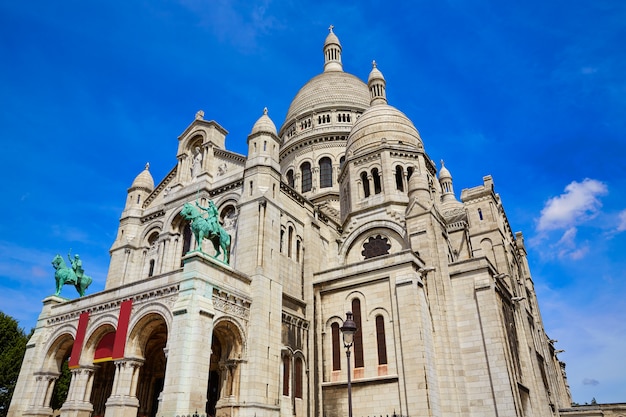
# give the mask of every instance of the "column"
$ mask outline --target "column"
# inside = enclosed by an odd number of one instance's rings
[[[90,402],[91,390],[94,373],[96,368],[92,366],[82,366],[77,368],[71,369],[71,380],[67,398],[61,409],[61,416],[66,417],[90,417],[93,410],[93,406]]]
[[[139,402],[136,393],[139,371],[143,363],[142,359],[125,359],[115,361],[116,368],[112,391],[110,396],[106,403],[105,417],[136,417],[139,406]]]
[[[25,416],[52,416],[53,411],[50,406],[50,402],[54,386],[54,385],[60,374],[48,372],[39,372],[35,374],[35,395],[32,400],[32,402],[28,409],[22,414]]]

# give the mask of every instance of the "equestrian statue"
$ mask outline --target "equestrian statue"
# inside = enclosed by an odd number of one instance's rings
[[[77,253],[72,259],[71,254],[71,250],[68,254],[68,258],[71,265],[71,269],[67,266],[63,258],[58,254],[52,259],[52,264],[55,269],[56,290],[55,295],[58,297],[64,284],[69,284],[74,285],[77,291],[81,297],[85,295],[85,291],[92,282],[92,278],[84,274],[84,270],[82,266],[82,261]]]
[[[195,206],[190,203],[185,203],[181,212],[181,216],[190,222],[191,229],[194,235],[196,243],[196,251],[202,252],[202,243],[203,239],[207,239],[211,241],[216,252],[214,259],[217,259],[223,252],[223,263],[229,264],[231,237],[224,229],[219,222],[219,213],[213,201],[209,201],[209,205],[206,207],[201,206],[196,199]],[[206,219],[198,209],[205,211],[207,215]]]

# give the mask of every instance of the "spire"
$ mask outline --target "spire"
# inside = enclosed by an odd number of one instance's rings
[[[370,105],[381,104],[387,104],[386,93],[386,82],[383,75],[377,67],[376,61],[372,61],[372,69],[369,75],[368,80],[368,85],[370,92]]]
[[[341,59],[341,52],[342,48],[338,38],[333,31],[334,26],[330,25],[329,29],[329,33],[325,41],[323,49],[325,58],[324,68],[324,72],[329,71],[343,71]]]

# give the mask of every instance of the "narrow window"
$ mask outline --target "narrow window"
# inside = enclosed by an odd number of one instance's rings
[[[383,365],[387,364],[386,340],[385,335],[384,321],[383,316],[379,315],[376,318],[376,328],[378,359],[378,364]]]
[[[360,305],[360,300],[355,297],[352,302],[353,319],[358,329],[354,336],[354,340],[353,344],[354,348],[354,364],[355,368],[365,367],[364,366],[363,345],[362,334],[361,312]]]
[[[479,218],[482,222],[483,219],[483,216],[482,211],[479,207],[478,212]]]
[[[332,339],[332,370],[336,371],[341,369],[341,357],[340,334],[340,329],[338,323],[333,323],[331,327]]]
[[[263,151],[267,151],[267,141],[264,141],[263,147]]]
[[[372,174],[374,185],[374,193],[377,194],[381,193],[381,180],[380,178],[378,168],[377,170],[376,168],[372,170]]]
[[[301,243],[299,239],[297,239],[296,242],[296,262],[300,263],[300,253]]]
[[[344,165],[345,161],[345,156],[342,156],[339,161],[340,165],[340,169],[342,169]]]
[[[324,157],[319,161],[320,171],[320,188],[332,187],[332,162],[330,158]]]
[[[183,240],[182,255],[180,256],[184,256],[191,250],[192,232],[189,223],[187,223],[183,225]],[[183,263],[181,259],[181,268],[183,265]]]
[[[312,185],[312,179],[311,166],[309,162],[306,162],[301,165],[301,192],[307,192],[311,191]]]
[[[413,167],[409,167],[408,169],[407,167],[407,182],[410,179],[414,171],[414,168]]]
[[[281,229],[280,234],[280,245],[279,249],[280,253],[283,253],[284,239],[284,237],[285,231]]]
[[[151,259],[149,265],[149,270],[148,277],[152,277],[153,276],[155,264],[155,260],[153,259]]]
[[[251,181],[249,182],[250,190],[250,196],[254,195],[253,194],[253,181]]]
[[[403,167],[399,165],[397,166],[396,167],[395,174],[396,186],[397,190],[402,191],[404,191],[403,178]]]
[[[296,358],[295,362],[294,371],[295,386],[294,389],[295,393],[295,397],[300,399],[303,397],[302,392],[303,381],[302,380],[303,363],[301,358]]]
[[[295,183],[294,174],[293,170],[290,169],[287,173],[286,176],[288,185],[293,188],[295,188]]]
[[[293,227],[290,226],[288,230],[288,236],[287,249],[288,257],[292,258],[292,252],[293,234],[294,230]]]
[[[137,195],[137,204],[141,203],[140,202],[140,195]]]
[[[284,356],[283,359],[283,395],[285,396],[289,396],[289,390],[290,368],[290,359],[288,356]]]
[[[368,197],[370,196],[370,192],[369,181],[367,177],[367,173],[365,172],[364,172],[360,175],[363,187],[364,197]]]

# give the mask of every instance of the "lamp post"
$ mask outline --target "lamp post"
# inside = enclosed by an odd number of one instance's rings
[[[354,339],[354,334],[356,333],[357,329],[356,323],[353,320],[353,316],[352,312],[346,312],[346,319],[343,323],[343,325],[340,329],[343,336],[344,346],[346,349],[347,362],[348,402],[348,417],[352,417],[352,404],[351,381],[350,356],[351,352],[350,352]]]

